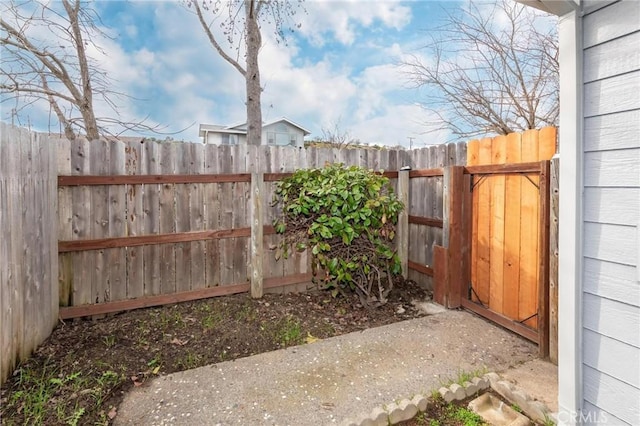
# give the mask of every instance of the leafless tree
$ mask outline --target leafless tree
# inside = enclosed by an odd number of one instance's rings
[[[501,0],[491,6],[471,1],[462,14],[448,14],[444,25],[432,33],[431,42],[424,47],[425,56],[413,55],[401,64],[410,85],[425,92],[423,106],[438,118],[426,123],[433,130],[449,130],[457,140],[488,134],[505,134],[557,123],[559,110],[558,85],[558,45],[555,22],[512,0]]]
[[[356,145],[360,145],[360,140],[352,137],[350,131],[342,128],[341,123],[341,119],[339,119],[330,126],[322,127],[321,132],[322,132],[322,136],[318,138],[318,142],[322,142],[339,149],[346,148]]]
[[[263,0],[187,0],[187,6],[193,8],[203,29],[211,44],[218,54],[244,77],[246,88],[247,144],[261,145],[262,122],[261,97],[262,91],[258,61],[259,52],[262,45],[262,24],[267,23],[274,27],[278,40],[284,40],[286,29],[292,30],[291,26],[287,27],[288,21],[296,13],[296,7],[300,7],[302,0],[293,1]],[[222,45],[212,24],[221,18],[220,26],[232,53]],[[205,18],[205,11],[211,11],[214,16],[212,21]],[[244,67],[241,63],[241,57],[244,57]]]
[[[143,121],[131,122],[121,119],[116,99],[125,95],[114,90],[112,82],[87,51],[95,50],[105,54],[95,40],[106,35],[99,27],[100,19],[95,10],[79,0],[63,0],[59,3],[28,0],[16,1],[3,2],[0,23],[0,44],[2,48],[2,69],[0,73],[0,90],[3,102],[15,101],[17,113],[29,105],[45,102],[54,113],[68,139],[74,139],[80,134],[85,134],[90,141],[111,133],[110,126],[132,130],[156,130],[157,126],[146,126]],[[113,114],[106,118],[96,115],[95,97],[100,97],[111,109]]]

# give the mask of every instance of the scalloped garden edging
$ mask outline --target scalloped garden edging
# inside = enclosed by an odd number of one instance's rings
[[[462,386],[456,383],[452,384],[448,387],[441,387],[438,391],[445,402],[460,401],[477,394],[482,391],[490,388],[510,402],[518,405],[522,412],[534,421],[544,423],[551,418],[550,412],[544,403],[537,401],[508,381],[502,380],[497,373],[488,373],[480,377],[476,377],[469,381],[464,382]],[[342,423],[342,426],[387,426],[410,420],[420,412],[426,410],[430,397],[419,394],[410,399],[404,399],[397,403],[393,403],[383,406],[374,408],[369,415],[362,417],[358,420],[348,419]]]

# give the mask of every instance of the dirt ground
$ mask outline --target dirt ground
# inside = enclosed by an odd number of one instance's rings
[[[49,338],[28,361],[22,364],[0,390],[0,424],[110,424],[117,415],[117,408],[125,393],[134,386],[141,386],[151,377],[248,356],[285,347],[419,317],[425,315],[411,304],[415,300],[422,301],[430,298],[430,294],[411,281],[397,283],[386,305],[369,310],[360,305],[356,296],[334,298],[327,292],[279,295],[267,294],[263,299],[255,300],[244,294],[131,311],[96,320],[62,321]]]

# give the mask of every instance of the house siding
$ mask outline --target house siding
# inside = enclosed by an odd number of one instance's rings
[[[609,424],[640,424],[640,277],[638,261],[640,249],[640,139],[640,32],[640,1],[623,0],[600,7],[594,3],[586,8],[582,23],[583,33],[583,113],[584,119],[583,148],[584,186],[583,215],[582,343],[583,420],[586,424],[605,421]]]

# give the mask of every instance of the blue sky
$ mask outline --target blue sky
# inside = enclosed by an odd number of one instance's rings
[[[339,125],[340,129],[363,142],[390,145],[408,145],[409,137],[414,138],[414,147],[447,140],[447,132],[429,133],[422,123],[427,112],[417,105],[421,94],[409,87],[398,64],[408,54],[421,54],[420,48],[427,40],[426,33],[441,24],[445,11],[455,13],[465,6],[465,1],[335,1],[309,0],[304,5],[306,12],[298,12],[294,18],[302,27],[287,38],[287,45],[277,43],[270,28],[264,28],[260,62],[263,91],[263,120],[268,121],[284,116],[310,130],[312,137],[322,135],[322,129]],[[198,124],[236,124],[245,120],[244,97],[244,80],[236,70],[220,58],[210,45],[192,12],[181,2],[131,1],[98,1],[94,6],[101,17],[105,32],[112,37],[97,40],[105,55],[94,52],[95,58],[113,81],[113,87],[131,96],[118,101],[123,117],[148,118],[149,122],[165,126],[165,132],[179,132],[171,137],[198,142]],[[48,131],[48,107],[34,107],[24,112],[36,130]],[[11,120],[3,103],[2,120]]]

